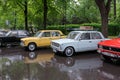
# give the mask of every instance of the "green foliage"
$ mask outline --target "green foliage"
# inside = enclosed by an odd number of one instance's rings
[[[97,23],[85,23],[80,26],[92,26],[94,29],[95,30],[101,31],[101,24]]]
[[[48,4],[47,22],[47,29],[59,29],[64,32],[67,33],[66,29],[69,28],[78,28],[81,26],[92,26],[96,29],[100,30],[101,32],[101,26],[99,23],[101,22],[99,9],[98,8],[96,5],[94,0],[47,0],[48,2],[47,6]],[[24,29],[25,25],[24,18],[24,1],[27,1],[25,0],[1,0],[0,3],[0,28],[10,29],[14,27],[16,25],[16,28],[19,29]],[[28,2],[28,27],[30,26],[30,22],[33,27],[38,29],[43,29],[43,18],[44,20],[43,11],[43,0],[27,0]],[[109,22],[111,23],[112,21],[112,24],[110,24],[109,25],[109,35],[116,35],[119,33],[119,29],[120,19],[120,5],[119,7],[120,2],[119,0],[115,0],[117,1],[116,6],[117,11],[116,14],[116,19],[114,19],[114,14],[113,10],[114,10],[113,4],[112,2],[111,10],[109,16]],[[8,22],[10,24],[7,24],[7,20]],[[113,31],[114,29],[118,31]],[[16,19],[16,23],[15,22]],[[117,24],[115,23],[119,23]]]
[[[110,23],[108,27],[108,31],[109,33],[108,32],[109,36],[118,36],[120,33],[120,24],[114,23]]]
[[[71,28],[80,28],[80,26],[92,26],[94,29],[95,30],[101,31],[101,24],[97,23],[85,23],[83,24],[75,24],[61,25],[57,25],[47,26],[47,29],[54,30],[61,30],[64,34],[68,34],[70,32],[66,30],[68,29]],[[108,32],[109,36],[115,36],[119,35],[120,31],[120,24],[114,23],[110,23],[108,26],[108,30],[109,34]]]
[[[69,33],[67,31],[68,28],[79,28],[81,26],[78,24],[70,24],[68,25],[59,25],[47,26],[47,29],[52,30],[60,30],[65,34]]]

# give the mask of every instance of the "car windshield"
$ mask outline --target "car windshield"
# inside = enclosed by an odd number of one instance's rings
[[[33,36],[36,37],[40,37],[41,32],[39,31]]]
[[[5,36],[7,36],[12,32],[10,31],[8,32],[7,32]]]
[[[17,36],[18,32],[17,34],[17,31],[9,31],[8,34],[7,32],[5,36],[9,37],[16,36]]]
[[[69,39],[76,39],[76,36],[80,33],[78,32],[70,32],[67,37]]]

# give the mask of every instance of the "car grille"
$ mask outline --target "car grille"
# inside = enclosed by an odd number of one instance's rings
[[[103,49],[109,50],[113,51],[120,52],[120,48],[111,47],[105,46],[103,46]]]
[[[54,46],[59,47],[59,44],[58,43],[52,42],[53,47]]]

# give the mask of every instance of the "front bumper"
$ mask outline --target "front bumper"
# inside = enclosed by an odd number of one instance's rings
[[[63,53],[63,50],[60,49],[60,47],[58,47],[51,45],[51,47],[53,50],[53,52],[57,53],[58,52]]]
[[[120,58],[120,52],[110,51],[110,50],[98,49],[97,52],[103,55],[104,55],[114,58]]]
[[[25,47],[25,45],[23,41],[21,41],[20,44],[20,46]]]

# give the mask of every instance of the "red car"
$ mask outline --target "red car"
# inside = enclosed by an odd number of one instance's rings
[[[98,53],[102,54],[101,55],[101,59],[105,61],[109,61],[118,62],[120,61],[120,38],[115,38],[117,39],[106,40],[98,43]]]

